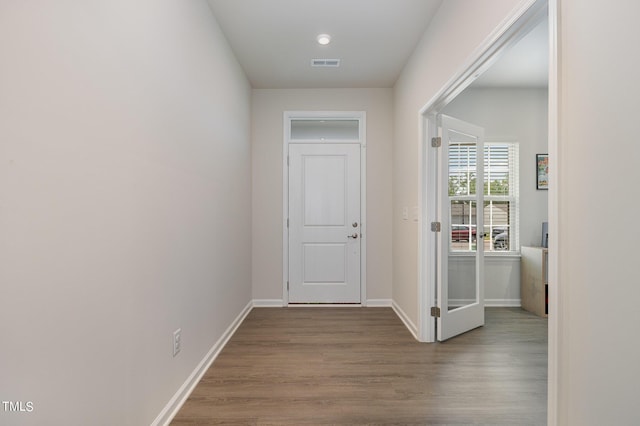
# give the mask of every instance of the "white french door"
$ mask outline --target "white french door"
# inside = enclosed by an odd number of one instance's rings
[[[360,144],[348,143],[302,143],[289,145],[289,186],[289,303],[361,303],[360,267],[361,243]]]
[[[484,325],[484,236],[483,215],[484,173],[483,169],[484,157],[484,129],[449,116],[439,115],[441,146],[439,150],[437,179],[438,183],[438,213],[441,230],[438,235],[437,251],[439,260],[437,282],[437,303],[440,312],[437,321],[437,339],[442,341]]]

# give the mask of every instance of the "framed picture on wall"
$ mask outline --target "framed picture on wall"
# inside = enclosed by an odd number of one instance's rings
[[[539,190],[548,190],[548,154],[536,154],[536,188]]]

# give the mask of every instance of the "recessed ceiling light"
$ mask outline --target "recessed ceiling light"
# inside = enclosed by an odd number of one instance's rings
[[[322,45],[326,45],[330,43],[331,39],[330,35],[326,34],[321,34],[317,36],[317,42]]]

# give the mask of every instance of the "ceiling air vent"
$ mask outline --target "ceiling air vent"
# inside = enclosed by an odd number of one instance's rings
[[[340,65],[340,59],[312,59],[311,64],[312,67],[339,67]]]

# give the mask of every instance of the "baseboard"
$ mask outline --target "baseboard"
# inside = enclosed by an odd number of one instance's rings
[[[309,307],[329,307],[333,306],[340,307],[361,306],[372,307],[392,307],[392,299],[368,299],[365,304],[304,304],[294,305],[292,306]],[[287,306],[282,299],[253,299],[253,307],[282,307]]]
[[[160,413],[152,423],[151,426],[168,425],[178,412],[189,396],[218,355],[254,306],[253,302],[249,302],[223,334],[213,346],[202,360]]]
[[[418,334],[418,329],[416,325],[412,322],[406,314],[399,306],[395,301],[392,301],[392,307],[394,311],[402,321],[406,327],[411,333],[415,339],[419,341]]]
[[[330,307],[332,308],[336,307],[341,308],[346,308],[363,307],[364,305],[357,303],[336,303],[338,304],[332,303],[292,303],[288,305],[288,307],[299,308],[326,308]]]
[[[366,306],[369,307],[392,307],[392,300],[390,299],[368,299],[366,302]]]
[[[485,299],[485,307],[521,307],[521,299]]]
[[[286,305],[283,300],[281,299],[254,299],[253,302],[253,307],[278,307],[280,308]]]
[[[521,299],[485,299],[484,303],[486,307],[521,307]],[[475,300],[471,299],[449,299],[449,306],[456,307],[464,306],[475,303]]]

